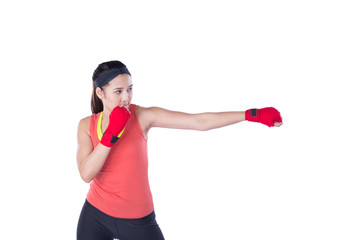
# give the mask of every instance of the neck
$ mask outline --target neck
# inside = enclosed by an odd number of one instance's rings
[[[107,123],[109,122],[109,119],[110,111],[106,109],[103,110],[102,119],[103,124],[104,122]]]

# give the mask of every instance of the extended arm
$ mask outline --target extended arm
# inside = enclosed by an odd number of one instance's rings
[[[199,130],[204,131],[222,127],[237,123],[245,120],[246,111],[220,112],[211,112],[194,114],[172,111],[157,107],[152,107],[148,108],[143,108],[143,111],[141,111],[141,120],[147,127],[149,129],[152,127],[160,127],[167,128],[186,129]],[[279,127],[283,124],[279,121],[274,121],[273,126]]]
[[[149,108],[144,108],[142,115],[145,119],[149,128],[154,127],[172,128],[181,129],[187,129],[204,131],[208,130],[222,127],[243,121],[245,118],[245,112],[228,112],[208,113],[204,113],[192,114],[167,110],[162,108],[156,107]]]

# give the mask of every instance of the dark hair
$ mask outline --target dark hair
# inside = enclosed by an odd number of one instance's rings
[[[99,64],[97,68],[95,70],[92,77],[93,83],[93,90],[91,98],[91,110],[93,114],[96,114],[102,111],[103,111],[103,107],[102,100],[97,96],[96,91],[96,87],[94,81],[102,74],[117,68],[126,67],[122,62],[115,60],[113,61],[104,62],[100,64]]]

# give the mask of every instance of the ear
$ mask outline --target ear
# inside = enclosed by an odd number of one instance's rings
[[[99,87],[97,87],[95,91],[97,96],[102,100],[104,98],[104,94],[103,90]]]

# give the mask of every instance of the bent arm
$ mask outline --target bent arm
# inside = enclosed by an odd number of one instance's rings
[[[77,137],[78,141],[77,160],[78,169],[81,177],[85,182],[89,183],[98,173],[101,169],[109,153],[111,148],[105,146],[99,143],[94,150],[93,146],[89,132],[89,119],[85,118],[80,121],[78,128],[78,133]]]
[[[152,107],[144,109],[144,115],[148,124],[149,128],[154,127],[172,128],[181,129],[187,129],[204,131],[222,127],[237,123],[245,120],[245,112],[228,112],[206,113],[191,114],[187,113],[172,111],[157,107]]]

